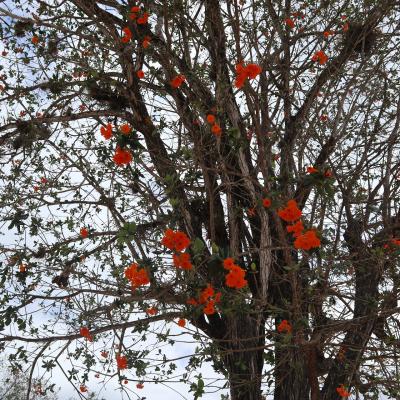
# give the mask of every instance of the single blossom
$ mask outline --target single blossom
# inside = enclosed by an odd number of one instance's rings
[[[292,199],[287,202],[287,204],[286,208],[278,210],[278,214],[281,218],[287,222],[293,222],[297,220],[301,217],[302,213],[300,209],[298,209],[297,204],[295,200]]]
[[[186,323],[185,319],[180,318],[177,323],[179,325],[177,326],[184,327],[185,327]]]
[[[128,150],[123,149],[118,146],[117,145],[116,151],[113,157],[113,161],[118,165],[123,165],[128,164],[131,162],[133,158],[131,152]]]
[[[127,367],[127,360],[126,356],[117,354],[119,355],[116,356],[117,367],[119,370],[126,369]]]
[[[80,230],[80,236],[83,238],[87,238],[88,236],[88,230],[84,227],[83,226]]]
[[[285,319],[281,321],[277,328],[278,332],[281,333],[285,332],[287,333],[291,333],[292,329],[290,322]]]
[[[140,79],[143,79],[145,75],[144,71],[142,70],[138,70],[136,74],[138,75],[136,76]]]
[[[107,140],[109,140],[112,136],[112,126],[109,122],[105,127],[103,125],[100,129],[101,135]]]
[[[183,75],[182,74],[178,75],[170,81],[170,85],[174,88],[179,88],[183,83],[186,79],[187,78]]]
[[[321,50],[316,52],[315,52],[313,56],[312,55],[312,60],[313,62],[317,62],[321,65],[325,64],[328,60],[328,56],[324,53],[325,52]]]
[[[124,27],[122,30],[124,34],[122,38],[121,37],[121,42],[124,43],[128,43],[132,38],[132,33],[129,27]]]

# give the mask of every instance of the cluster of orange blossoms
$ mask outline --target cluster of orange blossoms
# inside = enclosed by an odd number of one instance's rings
[[[117,367],[119,370],[128,368],[127,367],[127,360],[126,356],[122,356],[118,354],[116,357]]]
[[[170,81],[170,85],[174,88],[179,88],[183,83],[186,79],[186,77],[184,75],[180,74],[178,75]]]
[[[242,288],[248,284],[247,280],[243,278],[245,278],[245,270],[239,266],[235,264],[233,258],[229,257],[223,261],[223,265],[225,269],[229,270],[229,272],[226,276],[226,285],[229,287],[238,289]]]
[[[129,164],[132,160],[133,159],[132,154],[129,150],[121,148],[122,147],[117,146],[115,153],[113,157],[113,161],[118,165],[122,165]]]
[[[138,269],[138,264],[134,263],[133,263],[127,268],[126,268],[124,273],[126,278],[131,282],[132,288],[133,289],[149,284],[150,282],[147,272],[145,269]]]
[[[285,332],[287,333],[291,333],[292,331],[292,326],[288,320],[285,319],[281,321],[277,328],[278,332],[281,333]]]
[[[80,335],[85,338],[89,341],[92,342],[93,340],[93,338],[91,334],[90,333],[89,329],[86,327],[81,327],[80,330]]]
[[[87,229],[83,227],[83,228],[80,229],[80,236],[83,238],[87,238],[88,236],[88,231]]]
[[[216,121],[216,119],[214,115],[212,114],[208,114],[206,118],[208,123],[213,126],[211,128],[212,133],[216,136],[220,136],[222,131],[222,130],[220,126]]]
[[[184,327],[185,327],[186,323],[185,319],[180,318],[177,323],[179,325],[177,326]]]
[[[125,123],[126,124],[121,125],[119,129],[120,129],[121,133],[125,135],[129,135],[131,133],[132,129],[132,128],[129,124]]]
[[[123,37],[121,38],[121,42],[124,43],[128,43],[132,38],[132,33],[129,27],[125,27],[122,29],[123,33]]]
[[[325,51],[320,50],[315,52],[311,59],[313,62],[317,62],[321,65],[325,64],[328,60],[328,56],[323,52]]]
[[[288,232],[292,233],[295,238],[294,245],[296,249],[310,250],[312,248],[316,248],[320,246],[320,240],[316,234],[315,230],[309,230],[304,233],[304,227],[302,222],[300,218],[302,214],[301,210],[297,206],[296,201],[292,199],[287,202],[287,206],[283,209],[278,210],[278,214],[281,218],[287,222],[293,223],[286,228]]]
[[[340,386],[336,388],[336,390],[339,395],[340,396],[345,397],[349,397],[350,395],[350,394],[344,387],[344,385],[340,385]]]
[[[221,292],[215,292],[215,290],[210,283],[205,287],[200,294],[199,299],[191,298],[187,300],[187,304],[195,306],[204,305],[203,312],[207,315],[211,315],[216,312],[215,305],[221,301]]]
[[[257,77],[261,72],[262,70],[260,66],[256,64],[251,63],[244,66],[243,62],[241,62],[235,65],[236,72],[235,87],[239,88],[243,87],[243,86],[247,79],[253,79]]]
[[[133,6],[130,11],[129,18],[130,19],[134,21],[139,25],[143,25],[147,23],[148,22],[149,14],[148,12],[143,11],[140,17],[137,15],[139,14],[141,10],[139,6]]]
[[[112,126],[109,122],[105,127],[103,125],[100,129],[101,135],[107,140],[111,139],[112,135]]]
[[[147,309],[146,308],[146,313],[147,315],[151,315],[152,316],[157,314],[158,310],[156,307],[151,307]]]
[[[167,229],[164,233],[164,237],[162,238],[161,243],[163,245],[174,252],[173,257],[173,263],[176,268],[181,268],[185,270],[192,270],[193,266],[190,260],[190,253],[182,253],[190,244],[190,240],[187,235],[183,232],[179,231],[174,231],[171,229]]]
[[[39,42],[39,37],[35,35],[35,36],[32,37],[31,42],[35,45],[37,45]]]

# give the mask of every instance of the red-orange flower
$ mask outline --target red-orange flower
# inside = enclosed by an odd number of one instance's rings
[[[161,243],[163,245],[171,250],[176,250],[174,251],[180,252],[186,249],[190,244],[190,240],[187,235],[183,232],[179,231],[174,231],[170,229],[167,229],[164,233],[164,237],[162,238]]]
[[[332,171],[328,170],[326,170],[324,174],[324,176],[328,178],[332,177],[333,173],[332,175]]]
[[[126,135],[130,134],[132,129],[130,125],[126,123],[122,125],[121,124],[120,128],[119,128],[122,134]]]
[[[313,56],[312,57],[312,61],[315,62],[319,62],[320,66],[321,65],[325,64],[328,60],[328,56],[321,50],[316,52],[315,52]]]
[[[121,38],[121,42],[124,43],[128,43],[132,38],[132,33],[129,27],[124,27],[122,30],[124,34],[125,35]]]
[[[101,135],[107,140],[109,140],[112,136],[112,126],[109,122],[105,127],[103,125],[100,129]]]
[[[180,327],[185,327],[186,323],[185,319],[180,318],[177,323]]]
[[[206,118],[208,123],[210,124],[214,124],[215,122],[215,116],[211,114],[208,114]]]
[[[212,133],[216,136],[220,136],[222,131],[222,130],[219,124],[218,123],[214,123],[211,129]]]
[[[35,45],[37,45],[39,42],[39,37],[35,35],[35,36],[32,37],[31,42]]]
[[[304,228],[303,224],[301,220],[298,220],[297,222],[292,225],[288,225],[287,228],[286,226],[287,232],[292,232],[294,237],[297,237],[301,235],[304,229]]]
[[[100,353],[102,357],[107,358],[109,353],[107,351],[103,351]]]
[[[174,88],[179,88],[183,83],[186,79],[187,78],[183,75],[182,74],[178,75],[170,81],[170,85]]]
[[[117,367],[119,370],[128,368],[127,367],[127,360],[126,356],[117,355],[116,357]]]
[[[19,272],[24,273],[26,272],[26,268],[27,269],[25,264],[20,264],[19,267]]]
[[[262,200],[263,206],[267,208],[271,206],[272,203],[270,199],[269,198],[265,198]]]
[[[194,306],[197,306],[198,304],[197,300],[194,298],[189,298],[186,302],[186,304]]]
[[[138,70],[137,73],[136,72],[138,78],[140,79],[144,78],[145,75],[143,70]]]
[[[80,392],[82,392],[83,393],[88,391],[87,387],[84,385],[80,385]]]
[[[138,269],[138,264],[134,263],[133,263],[127,268],[126,268],[124,273],[126,278],[130,281],[132,285],[132,289],[136,289],[137,287],[146,285],[151,282],[150,281],[147,272],[144,268],[140,269]]]
[[[191,270],[193,267],[192,263],[190,261],[190,254],[188,253],[183,253],[179,254],[173,254],[173,263],[175,267],[184,269],[185,270]]]
[[[302,213],[300,209],[298,209],[297,204],[295,200],[292,199],[287,202],[287,207],[283,209],[278,209],[278,214],[281,218],[287,222],[293,222],[297,220],[301,217]]]
[[[340,386],[336,388],[336,390],[339,395],[339,396],[344,397],[349,397],[350,395],[350,393],[345,389],[343,384],[341,385]]]
[[[261,73],[262,69],[258,64],[255,64],[251,63],[246,66],[244,66],[243,62],[241,62],[235,65],[236,72],[235,87],[240,88],[244,85],[246,79],[253,79],[255,78]]]
[[[245,279],[245,270],[244,270],[239,266],[235,264],[233,258],[228,258],[223,261],[224,268],[230,271],[229,272],[226,276],[226,280],[225,284],[229,287],[235,288],[239,289],[247,285],[248,281]]]
[[[123,149],[118,146],[117,145],[116,151],[113,157],[113,161],[118,165],[120,165],[129,164],[132,160],[133,158],[131,152],[128,150]]]
[[[290,18],[286,18],[285,20],[285,24],[291,29],[293,29],[295,25],[295,22]]]
[[[139,389],[143,389],[144,387],[145,386],[141,383],[139,383],[135,386]]]
[[[211,315],[215,313],[216,312],[215,307],[215,301],[213,300],[209,300],[206,305],[203,309],[203,312],[207,315]]]
[[[85,338],[89,341],[91,342],[93,341],[93,337],[92,337],[88,328],[86,327],[81,327],[80,330],[80,335]]]
[[[151,307],[147,309],[146,310],[146,314],[151,315],[156,315],[158,311],[159,310],[155,307]]]
[[[147,23],[148,22],[149,14],[150,13],[144,12],[142,16],[138,18],[136,22],[138,23],[136,24],[142,25]]]
[[[87,238],[88,236],[88,231],[87,229],[83,227],[83,228],[80,229],[80,236],[83,238]]]
[[[290,322],[285,319],[281,321],[277,328],[278,332],[280,333],[284,332],[289,333],[291,333],[292,329]]]
[[[297,237],[294,243],[295,248],[298,249],[310,250],[311,248],[315,248],[319,247],[321,243],[320,240],[316,234],[317,233],[313,230],[309,230],[302,234]]]
[[[312,174],[313,173],[317,173],[318,171],[319,170],[313,167],[314,166],[311,166],[307,167],[307,172]]]

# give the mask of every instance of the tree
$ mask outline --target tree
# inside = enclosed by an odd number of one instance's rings
[[[43,362],[46,369],[61,368],[83,395],[90,384],[89,373],[135,382],[138,395],[144,383],[175,381],[176,364],[163,353],[163,344],[177,345],[180,333],[192,335],[198,346],[180,377],[196,399],[215,388],[200,374],[202,364],[207,361],[225,378],[232,400],[289,399],[335,400],[354,394],[357,398],[400,397],[398,369],[399,336],[397,297],[399,292],[400,216],[398,205],[400,181],[399,136],[400,110],[397,24],[400,4],[395,0],[335,1],[193,1],[55,0],[23,2],[16,0],[1,3],[3,55],[1,96],[4,120],[0,129],[2,148],[2,221],[16,239],[2,247],[1,344],[14,350],[11,364]],[[67,372],[60,360],[64,355],[77,362]],[[154,342],[148,348],[139,345],[151,337]]]

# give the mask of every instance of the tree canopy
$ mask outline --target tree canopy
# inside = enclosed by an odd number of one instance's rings
[[[241,400],[314,400],[400,398],[399,355],[400,333],[398,299],[400,287],[400,157],[399,0],[261,0],[181,0],[136,2],[131,0],[8,0],[0,2],[0,104],[1,110],[0,145],[0,217],[2,229],[0,276],[0,351],[6,352],[13,368],[32,375],[40,368],[65,374],[84,399],[93,380],[120,382],[122,398],[140,398],[154,384],[186,383],[184,398],[198,399],[209,392],[222,399]],[[174,358],[169,351],[189,343],[196,346],[192,355]],[[218,375],[206,380],[203,367],[210,364]]]

